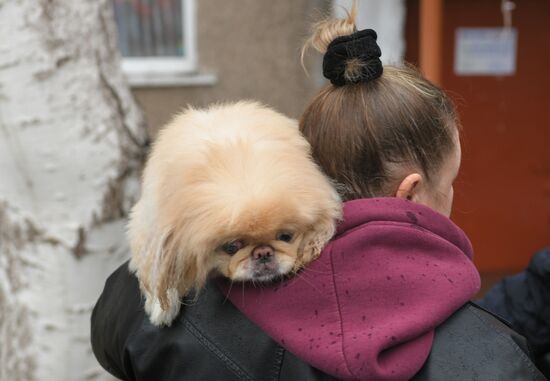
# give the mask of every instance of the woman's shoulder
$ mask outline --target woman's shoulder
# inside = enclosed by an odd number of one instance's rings
[[[278,374],[285,351],[238,311],[218,288],[215,282],[210,282],[196,298],[192,295],[182,301],[184,308],[170,327],[156,327],[150,323],[145,313],[137,279],[127,268],[127,264],[122,264],[107,280],[103,291],[93,311],[91,337],[93,351],[100,364],[113,375],[123,380],[173,380],[190,379],[251,380],[266,379],[267,374]]]
[[[524,337],[516,333],[507,323],[473,303],[467,303],[436,329],[435,336],[430,356],[420,371],[413,377],[412,381],[438,381],[442,380],[451,381],[514,381],[521,380],[542,381],[547,380],[535,366],[530,355],[528,345]],[[285,366],[281,369],[287,377],[282,379],[288,380],[325,381],[335,379],[325,375],[303,363],[289,352],[285,357]]]
[[[143,302],[137,280],[124,264],[109,277],[92,315],[92,346],[99,363],[116,377],[127,380],[221,379],[226,380],[332,380],[336,379],[310,366],[280,346],[232,305],[213,281],[207,286],[196,299],[183,300],[187,304],[171,327],[161,329],[150,324],[143,310]],[[526,340],[497,318],[474,304],[469,302],[457,311],[437,329],[431,353],[425,365],[413,379],[417,381],[440,380],[545,380],[531,360]]]
[[[437,380],[481,380],[485,381],[518,380],[547,380],[533,364],[526,339],[514,331],[505,321],[471,302],[465,305],[457,311],[439,327],[437,328],[430,356],[421,371],[415,376],[414,381]]]

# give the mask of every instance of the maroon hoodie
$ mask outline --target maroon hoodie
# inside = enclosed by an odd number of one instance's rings
[[[298,357],[315,367],[338,378],[349,380],[409,380],[422,367],[430,352],[435,329],[477,292],[480,285],[479,275],[472,261],[472,247],[464,232],[442,215],[424,206],[397,198],[375,198],[350,201],[344,204],[344,218],[334,238],[327,246],[320,257],[292,279],[278,285],[260,288],[242,286],[225,289],[232,303],[275,340]]]

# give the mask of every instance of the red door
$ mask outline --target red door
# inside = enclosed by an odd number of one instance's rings
[[[464,229],[472,241],[476,255],[476,262],[480,270],[485,272],[516,271],[525,267],[530,257],[536,250],[550,245],[550,0],[529,0],[515,1],[516,5],[511,22],[518,32],[516,75],[503,77],[483,76],[457,76],[454,72],[455,31],[459,27],[501,27],[503,23],[499,0],[448,0],[444,2],[443,29],[442,85],[456,100],[463,125],[462,141],[463,151],[462,170],[455,187],[455,204],[452,218]],[[408,1],[407,31],[407,60],[417,63],[418,33],[418,1]]]

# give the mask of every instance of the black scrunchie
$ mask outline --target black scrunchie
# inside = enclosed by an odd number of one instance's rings
[[[376,44],[377,35],[375,31],[371,29],[366,29],[347,36],[338,37],[329,44],[323,60],[323,74],[334,86],[342,86],[346,84],[364,82],[368,82],[378,78],[382,75],[383,67],[380,60],[381,52],[380,47]],[[348,61],[355,58],[360,60],[364,64],[361,68],[361,73],[352,81],[345,78],[344,75]]]

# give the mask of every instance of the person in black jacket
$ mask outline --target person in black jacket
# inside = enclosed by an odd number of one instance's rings
[[[479,287],[479,277],[471,261],[472,248],[465,234],[449,220],[453,196],[452,186],[460,164],[460,146],[454,105],[442,90],[433,85],[412,68],[382,66],[374,30],[355,31],[355,6],[347,20],[329,20],[320,24],[310,42],[325,53],[323,73],[332,82],[313,99],[301,118],[300,129],[311,145],[313,157],[339,187],[344,203],[344,216],[337,233],[318,259],[293,278],[259,288],[236,284],[232,286],[213,278],[199,294],[184,297],[182,310],[170,327],[153,327],[145,313],[137,280],[124,264],[110,276],[92,314],[92,348],[100,364],[113,375],[123,380],[376,380],[380,381],[475,380],[545,380],[533,363],[526,341],[505,323],[469,301]]]
[[[92,346],[99,363],[110,373],[121,380],[134,381],[218,380],[222,381],[253,380],[310,381],[330,381],[339,379],[314,368],[273,340],[230,303],[214,281],[210,282],[195,302],[192,294],[183,301],[185,307],[170,328],[160,328],[152,325],[145,314],[137,280],[124,263],[109,278],[92,314]],[[430,356],[422,368],[411,380],[417,381],[487,381],[546,380],[532,363],[526,340],[504,323],[473,303],[467,303],[436,329]]]
[[[481,306],[507,320],[518,332],[526,337],[531,345],[537,366],[546,376],[550,378],[550,247],[536,253],[532,258],[528,267],[524,272],[505,278],[491,289],[482,299],[476,302]]]

